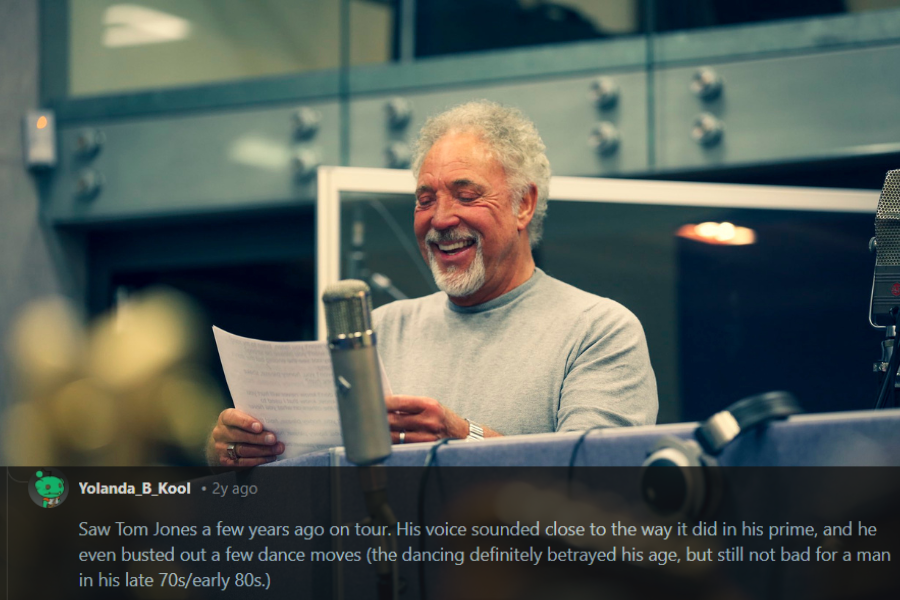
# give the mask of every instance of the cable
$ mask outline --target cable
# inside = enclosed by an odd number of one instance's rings
[[[425,500],[425,495],[427,480],[432,467],[437,465],[436,461],[438,448],[450,442],[452,438],[445,438],[434,444],[429,450],[424,465],[424,470],[418,491],[417,506],[417,520],[419,528],[419,546],[420,556],[424,554],[425,550],[424,522]],[[425,561],[420,560],[418,564],[419,578],[420,600],[426,600],[427,595],[425,575]]]
[[[568,468],[567,485],[568,496],[572,498],[572,485],[574,478],[574,467],[577,456],[580,449],[587,436],[592,432],[599,429],[603,429],[608,427],[608,425],[595,425],[584,431],[576,442],[573,448]]]
[[[891,405],[893,405],[893,396],[896,383],[897,372],[900,367],[900,352],[897,347],[897,336],[894,339],[894,345],[879,395],[874,408],[881,409],[887,407],[887,397],[891,396]],[[894,319],[894,324],[896,328],[899,310],[896,306],[891,309],[891,314]]]
[[[884,378],[878,399],[875,405],[875,409],[887,408],[888,397],[893,395],[892,392],[896,385],[897,370],[900,369],[900,352],[896,347],[896,337],[894,347]],[[891,404],[894,403],[892,398]]]
[[[447,444],[455,438],[444,438],[433,445],[430,449],[426,458],[424,465],[426,469],[431,466],[433,466],[433,464],[436,460],[437,449],[441,446]]]

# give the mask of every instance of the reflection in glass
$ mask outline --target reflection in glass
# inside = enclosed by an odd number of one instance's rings
[[[703,419],[742,397],[777,389],[793,392],[808,413],[869,408],[874,401],[874,381],[869,363],[877,358],[881,334],[868,325],[866,314],[874,262],[866,246],[872,230],[872,214],[756,209],[735,209],[553,201],[550,207],[538,265],[550,274],[587,291],[619,301],[635,313],[644,326],[659,387],[661,421]],[[755,244],[727,244],[714,239],[744,229],[753,231]],[[713,240],[681,235],[682,228],[698,224]]]
[[[156,88],[163,88],[338,68],[340,64],[340,0],[141,0],[138,4],[107,0],[70,0],[69,60],[70,64],[69,91],[72,96],[93,95]]]
[[[788,2],[773,0],[440,0],[416,2],[415,27],[415,57],[422,57],[580,41],[605,39],[631,35],[715,27],[862,12],[900,7],[900,0],[793,0]]]
[[[388,62],[398,57],[399,31],[399,12],[396,5],[400,0],[349,0],[350,18],[350,29],[349,50],[351,66]]]
[[[376,307],[398,299],[423,296],[438,291],[433,278],[419,251],[412,225],[414,198],[411,194],[368,194],[344,193],[341,197],[341,277],[366,280],[373,292],[373,303]]]
[[[104,10],[103,21],[104,26],[103,45],[110,48],[170,42],[187,39],[191,32],[191,22],[177,16],[137,5],[125,4],[115,4]]]
[[[900,0],[793,0],[789,1],[769,0],[652,0],[654,30],[660,32],[776,21],[870,11],[900,7]]]
[[[164,0],[143,0],[139,3],[110,0],[69,0],[69,94],[79,96],[183,86],[340,68],[344,49],[349,67],[418,58],[583,41],[611,39],[642,34],[851,13],[900,7],[900,0],[808,0],[785,2],[766,0],[430,0]],[[342,30],[342,10],[347,10],[348,32]]]
[[[536,264],[550,275],[586,291],[618,301],[634,312],[645,328],[660,395],[660,422],[703,419],[742,397],[773,390],[786,390],[795,394],[808,412],[870,408],[875,394],[871,363],[880,356],[880,333],[869,326],[866,315],[873,262],[867,248],[873,217],[867,213],[655,205],[553,200],[550,207],[543,241],[536,251]],[[419,297],[435,291],[432,277],[418,251],[412,228],[412,194],[341,193],[341,276],[368,280],[376,307],[403,297]]]
[[[635,0],[561,0],[550,2],[538,0],[458,0],[451,2],[418,2],[416,10],[416,56],[421,57],[607,38],[613,36],[633,34],[639,32],[639,2]]]

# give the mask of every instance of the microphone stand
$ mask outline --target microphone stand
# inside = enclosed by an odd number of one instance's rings
[[[886,336],[882,343],[882,356],[881,361],[875,363],[872,369],[880,374],[880,392],[874,409],[890,408],[896,405],[896,385],[898,368],[900,368],[900,352],[895,352],[896,340],[896,324],[885,327]]]
[[[386,276],[377,272],[369,274],[366,280],[372,287],[388,294],[395,300],[403,300],[408,299],[408,296],[395,286],[391,280]]]
[[[372,330],[371,293],[369,286],[361,280],[344,280],[328,286],[323,293],[328,341],[347,462],[360,466],[357,471],[368,515],[367,522],[378,529],[373,532],[379,536],[380,546],[367,549],[367,561],[375,563],[377,574],[377,593],[379,600],[397,600],[399,593],[399,573],[394,533],[397,521],[387,501],[387,478],[385,468],[377,464],[391,455],[391,441],[383,395],[382,382],[378,372],[375,334]],[[354,236],[354,244],[361,241],[361,236]]]
[[[370,287],[363,281],[352,279],[337,282],[327,286],[322,295],[325,311],[328,342],[340,418],[342,436],[348,462],[360,466],[357,471],[368,515],[367,521],[379,529],[372,532],[379,537],[380,546],[367,548],[367,561],[375,563],[377,574],[377,592],[379,600],[397,600],[399,593],[399,573],[394,532],[397,520],[387,501],[387,479],[385,467],[378,465],[392,454],[391,440],[376,349],[376,337],[372,324]],[[354,245],[362,240],[362,235],[354,235]]]
[[[873,328],[885,328],[885,338],[882,342],[882,354],[881,361],[874,363],[873,369],[879,376],[878,382],[879,392],[874,409],[881,409],[897,406],[897,378],[900,367],[900,352],[894,352],[897,340],[897,326],[900,319],[900,305],[894,305],[887,315],[893,320],[893,324],[879,326],[873,318],[873,311],[875,299],[875,291],[877,279],[877,264],[876,273],[873,277],[872,291],[870,299],[869,322]],[[869,242],[869,252],[877,254],[877,236],[871,238]]]
[[[357,204],[353,213],[353,220],[351,228],[351,246],[349,256],[347,274],[347,279],[366,279],[362,276],[365,260],[365,252],[364,248],[365,238],[365,221],[362,207]]]
[[[394,285],[390,278],[379,272],[373,272],[365,267],[366,258],[365,245],[365,221],[362,208],[358,205],[354,210],[353,216],[351,242],[348,264],[348,279],[359,279],[365,281],[373,288],[389,295],[395,300],[401,300],[408,299],[408,295]]]
[[[391,532],[395,530],[397,520],[387,501],[385,468],[379,464],[371,466],[362,466],[358,469],[361,487],[363,491],[370,524],[374,526],[384,526],[383,530],[389,533],[378,536],[382,551],[376,564],[377,582],[377,599],[382,600],[399,600],[399,572],[397,559],[389,560],[388,556],[396,556],[397,549],[396,538]]]

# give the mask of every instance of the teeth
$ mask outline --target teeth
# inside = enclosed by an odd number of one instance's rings
[[[461,241],[453,244],[447,245],[437,245],[443,252],[450,252],[467,246],[471,244],[471,240]]]

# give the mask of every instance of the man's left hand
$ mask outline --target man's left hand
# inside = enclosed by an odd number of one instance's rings
[[[469,426],[467,421],[433,398],[402,395],[395,395],[385,397],[393,444],[400,443],[400,433],[405,432],[404,443],[430,442],[446,438],[464,439],[468,436]]]

